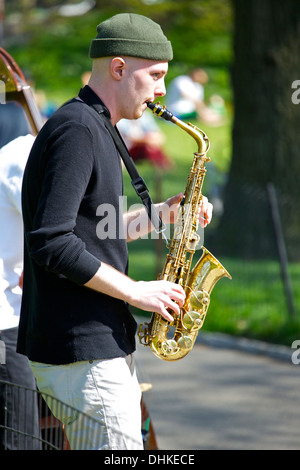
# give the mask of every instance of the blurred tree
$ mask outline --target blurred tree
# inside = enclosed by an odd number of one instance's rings
[[[233,0],[235,17],[234,24],[234,54],[233,83],[235,112],[233,130],[233,148],[231,168],[225,192],[224,211],[216,238],[216,249],[223,253],[246,257],[274,257],[276,248],[267,189],[269,182],[274,185],[277,195],[284,235],[290,260],[300,260],[300,246],[299,242],[300,224],[299,198],[300,194],[299,182],[300,166],[300,104],[293,103],[292,96],[295,92],[292,88],[293,81],[300,79],[300,15],[299,0],[251,0],[245,1]]]

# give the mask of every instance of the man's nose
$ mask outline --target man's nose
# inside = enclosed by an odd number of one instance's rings
[[[166,89],[164,80],[162,80],[157,87],[155,91],[156,96],[160,96],[161,97],[166,95]]]

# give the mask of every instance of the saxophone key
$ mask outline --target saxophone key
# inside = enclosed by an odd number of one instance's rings
[[[183,335],[182,333],[182,335],[178,340],[178,344],[179,348],[183,349],[184,350],[188,350],[192,348],[194,341],[187,335]]]
[[[185,314],[182,321],[184,327],[189,330],[193,329],[195,326],[197,329],[200,328],[202,326],[202,322],[201,315],[199,312],[200,311],[190,311]]]
[[[161,348],[163,352],[169,355],[175,354],[178,352],[179,348],[176,341],[172,339],[165,341],[161,344]]]

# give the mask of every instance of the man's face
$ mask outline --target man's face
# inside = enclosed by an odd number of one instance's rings
[[[166,92],[164,79],[168,70],[168,62],[161,62],[149,60],[132,58],[125,58],[126,65],[124,71],[124,75],[121,87],[122,88],[120,102],[122,117],[128,119],[135,119],[140,118],[147,107],[146,101],[150,101],[153,102],[156,98],[164,96]]]

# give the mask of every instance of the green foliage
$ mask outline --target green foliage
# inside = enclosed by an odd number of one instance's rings
[[[62,3],[57,1],[29,2],[33,4],[41,4],[42,8],[29,8],[27,4],[16,0],[8,5],[6,14],[8,25],[14,22],[18,24],[14,34],[7,34],[4,46],[39,89],[43,89],[49,98],[60,103],[77,93],[80,86],[82,73],[91,68],[91,62],[88,56],[90,41],[96,34],[96,25],[113,14],[123,12],[132,12],[145,15],[160,23],[173,46],[175,59],[171,62],[166,84],[179,73],[187,72],[191,67],[200,66],[208,70],[210,77],[207,95],[218,92],[226,99],[231,99],[229,80],[229,68],[231,61],[232,12],[229,0],[142,0],[98,0],[94,9],[82,16],[64,17],[58,14],[57,6]]]

